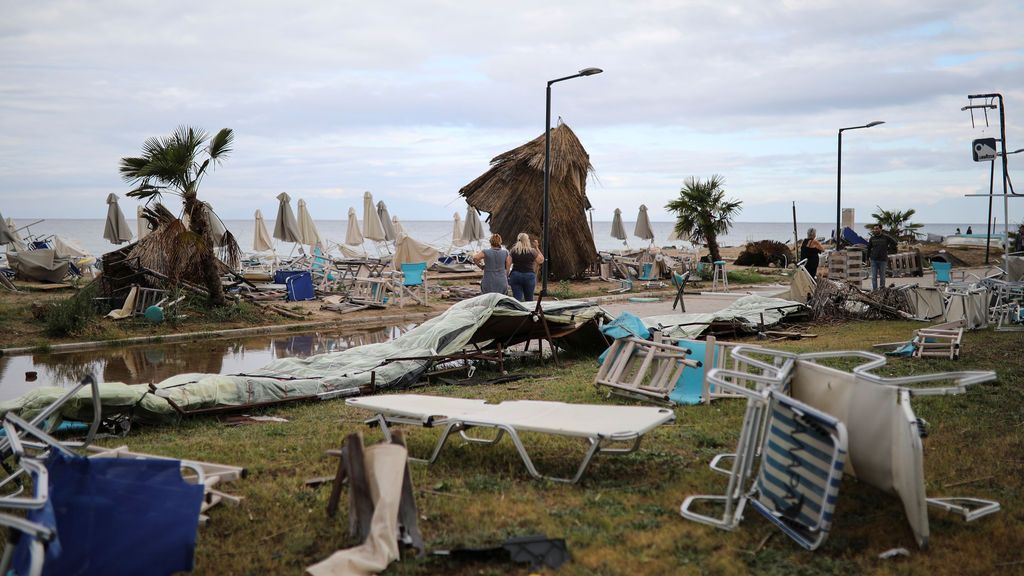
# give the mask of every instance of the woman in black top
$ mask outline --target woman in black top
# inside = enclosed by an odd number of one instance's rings
[[[532,301],[536,283],[536,276],[533,265],[544,262],[544,257],[539,250],[533,249],[528,234],[520,233],[517,237],[517,242],[511,249],[512,268],[509,277],[509,283],[514,297],[521,302]]]

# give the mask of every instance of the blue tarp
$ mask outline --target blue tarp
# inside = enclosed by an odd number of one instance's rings
[[[602,326],[601,331],[608,337],[616,340],[633,336],[646,340],[650,340],[650,331],[640,318],[628,312],[623,312],[613,321]],[[598,357],[598,363],[603,364],[606,359],[608,349]]]
[[[848,227],[844,227],[842,233],[842,237],[844,241],[851,245],[855,245],[859,244],[863,245],[867,245],[868,241],[864,238],[859,235],[850,228]]]

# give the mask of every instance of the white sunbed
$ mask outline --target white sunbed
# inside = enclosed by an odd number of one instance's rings
[[[378,415],[368,423],[379,423],[386,438],[390,439],[389,424],[406,424],[427,427],[443,427],[443,431],[429,458],[410,460],[433,463],[452,432],[458,432],[465,441],[484,444],[495,444],[508,434],[532,477],[574,484],[581,479],[593,457],[598,453],[619,454],[636,451],[643,435],[658,426],[674,420],[674,411],[665,408],[574,404],[557,402],[524,400],[490,404],[483,400],[416,395],[389,395],[347,399],[346,404],[374,412]],[[572,479],[541,475],[537,470],[519,436],[523,431],[587,439],[590,446]],[[499,431],[493,439],[478,438],[465,434],[471,428],[490,428]],[[609,445],[624,442],[632,442],[628,447],[613,447]]]

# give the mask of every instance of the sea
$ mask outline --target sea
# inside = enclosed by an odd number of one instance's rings
[[[55,234],[71,240],[93,255],[98,256],[118,248],[102,237],[105,219],[59,219],[15,218],[16,227],[22,228],[18,235],[44,238]],[[748,242],[768,239],[789,242],[794,240],[793,222],[736,222],[728,233],[718,238],[721,246],[740,246]],[[452,248],[453,221],[403,221],[402,225],[411,237],[447,252]],[[611,221],[594,221],[593,226],[596,247],[600,251],[647,247],[648,242],[632,236],[625,242],[611,237]],[[235,237],[244,252],[252,252],[255,220],[225,220],[224,224]],[[924,224],[922,232],[945,236],[954,234],[959,227],[964,233],[969,225],[975,234],[984,233],[985,223]],[[336,242],[344,241],[347,220],[321,220],[316,222],[321,238]],[[690,248],[689,242],[667,240],[673,228],[673,222],[651,222],[656,245]],[[798,222],[797,234],[803,238],[808,228],[815,227],[819,237],[830,237],[835,223]],[[274,240],[276,254],[285,255],[298,251],[295,245]],[[366,242],[364,248],[369,255],[377,254],[378,248],[373,242]],[[628,234],[634,229],[635,222],[623,221]],[[127,219],[134,235],[138,229],[135,219]],[[856,225],[857,232],[867,231],[863,222]],[[273,231],[273,219],[266,221],[269,233]]]

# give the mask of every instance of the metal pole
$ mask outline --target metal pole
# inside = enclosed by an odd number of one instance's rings
[[[797,228],[797,218],[796,214],[795,201],[793,201],[792,204],[793,228],[795,244],[795,249],[797,253],[797,260],[799,260],[799,236]]]
[[[551,88],[552,82],[548,81],[546,88],[545,138],[545,155],[543,181],[543,206],[542,229],[542,249],[544,260],[542,264],[542,287],[540,293],[540,298],[547,297],[548,281],[548,270],[550,253],[549,248],[549,199],[550,177],[550,127],[551,105]]]
[[[838,151],[837,174],[837,210],[835,234],[834,243],[835,241],[835,249],[838,250],[840,246],[841,230],[841,170],[842,148],[842,137],[843,129],[839,129],[838,134]]]
[[[994,176],[995,160],[993,159],[990,163],[990,187],[988,203],[987,228],[985,264],[989,264],[989,260],[991,236],[993,225],[992,214],[993,202],[992,198],[994,183]]]
[[[1009,253],[1008,218],[1008,195],[1007,185],[1008,175],[1007,160],[1008,162],[1007,153],[1008,149],[1006,139],[1004,102],[1001,94],[997,95],[999,102],[1000,128],[1001,129],[1002,163],[1003,197],[1004,205],[1004,229],[1003,252],[1004,256]]]

